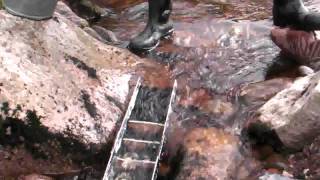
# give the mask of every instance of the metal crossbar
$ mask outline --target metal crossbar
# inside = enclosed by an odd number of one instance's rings
[[[164,123],[160,123],[145,121],[133,120],[129,120],[132,112],[135,106],[138,94],[141,88],[141,79],[139,79],[135,87],[125,115],[122,123],[117,135],[108,163],[103,179],[104,180],[112,180],[116,178],[112,177],[117,173],[121,174],[128,173],[129,170],[121,169],[121,163],[124,163],[126,165],[132,163],[134,167],[138,164],[142,167],[149,167],[149,169],[146,169],[144,174],[149,174],[150,176],[138,180],[155,180],[157,177],[157,171],[162,150],[165,139],[166,131],[168,127],[168,122],[170,114],[173,111],[171,106],[176,95],[177,82],[175,80],[172,90],[167,110],[166,118]],[[146,125],[156,127],[162,127],[161,139],[157,140],[148,140],[140,139],[129,137],[124,137],[127,131],[128,123],[133,123],[137,125]],[[150,159],[136,159],[133,157],[128,157],[124,158],[119,155],[119,149],[124,148],[124,149],[129,148],[132,143],[137,144],[140,149],[136,152],[132,152],[138,155],[144,152],[147,152],[151,149],[154,156],[154,161]],[[135,170],[133,170],[133,174],[135,174]],[[140,170],[141,173],[141,169],[137,169],[136,171]],[[130,146],[128,147],[121,147],[123,146]],[[149,173],[152,171],[152,174]],[[117,161],[118,163],[114,162]]]

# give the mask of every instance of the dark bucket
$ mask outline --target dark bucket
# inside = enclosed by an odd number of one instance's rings
[[[51,18],[54,12],[55,8],[57,4],[57,0],[3,0],[4,6],[7,11],[12,14],[15,15],[22,17],[28,18],[34,20],[41,20]]]

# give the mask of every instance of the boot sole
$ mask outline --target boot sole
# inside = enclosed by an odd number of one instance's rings
[[[171,29],[165,34],[160,38],[162,39],[166,39],[173,34],[174,30],[174,28]]]
[[[160,39],[154,46],[147,48],[143,48],[143,50],[145,50],[147,52],[154,50],[160,43]]]
[[[166,33],[166,34],[161,37],[161,39],[166,39],[172,35],[174,30],[173,28]],[[144,51],[149,52],[153,50],[160,44],[160,39],[157,43],[157,44],[150,48],[143,48],[143,50],[146,50]]]
[[[153,50],[160,44],[160,40],[158,40],[158,41],[154,46],[150,47],[142,48],[141,49],[131,48],[129,45],[128,47],[129,49],[135,52],[149,52]],[[160,37],[162,38],[159,39],[165,39],[172,35],[174,30],[173,28],[171,29],[167,32],[167,33]]]
[[[134,52],[137,53],[149,52],[155,49],[160,43],[160,41],[158,41],[154,46],[142,48],[133,48],[129,46],[128,45],[128,49],[129,49]]]
[[[167,32],[167,33],[163,35],[160,39],[165,39],[172,35],[174,30],[173,28],[171,29]],[[144,48],[142,49],[148,52],[153,50],[160,44],[160,40],[159,40],[156,45],[155,45],[150,48]]]
[[[163,35],[160,39],[166,39],[167,38],[173,34],[174,29],[172,29],[174,28],[170,29],[167,33]],[[160,40],[157,42],[157,44],[150,48],[144,48],[142,49],[146,51],[149,52],[153,50],[160,44]]]

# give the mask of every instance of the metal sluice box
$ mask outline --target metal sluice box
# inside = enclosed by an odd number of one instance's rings
[[[169,89],[157,91],[153,89],[147,88],[141,86],[141,79],[139,79],[134,90],[125,115],[115,141],[103,179],[104,180],[155,180],[157,177],[157,171],[162,150],[165,139],[169,116],[172,111],[171,105],[175,98],[177,83],[175,80],[173,87]]]
[[[3,0],[3,4],[6,10],[10,13],[17,16],[28,18],[34,20],[41,20],[51,18],[53,14],[57,4],[57,0]]]

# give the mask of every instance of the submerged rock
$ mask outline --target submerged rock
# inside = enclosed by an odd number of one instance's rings
[[[280,92],[269,101],[258,111],[260,115],[258,119],[260,123],[262,123],[268,128],[275,131],[283,144],[289,148],[300,149],[311,142],[315,137],[319,136],[320,121],[319,123],[320,113],[319,109],[320,107],[320,73],[315,73],[317,74],[298,79],[294,82],[292,86]]]
[[[237,170],[241,163],[242,157],[239,151],[239,141],[236,137],[214,128],[197,128],[188,133],[185,139],[183,144],[184,150],[184,157],[181,165],[181,169],[176,179],[186,180],[203,179],[233,179],[236,175]]]
[[[289,158],[289,160],[293,170],[293,174],[295,177],[299,177],[299,179],[306,179],[315,180],[320,179],[320,160],[319,162],[320,156],[320,137],[317,137],[311,144],[311,145],[304,147],[303,151],[293,155]]]
[[[249,84],[243,87],[241,90],[240,96],[242,97],[245,102],[245,103],[257,105],[261,105],[267,101],[275,95],[280,91],[290,86],[291,85],[293,80],[289,78],[275,78],[277,79],[273,79],[261,82]]]

